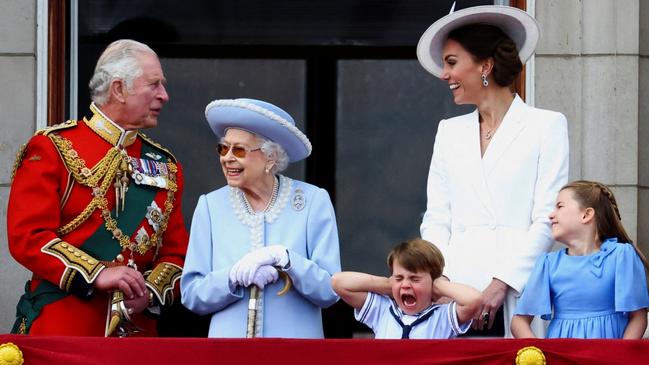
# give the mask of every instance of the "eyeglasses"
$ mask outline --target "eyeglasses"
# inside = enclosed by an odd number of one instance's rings
[[[231,149],[233,155],[238,158],[246,158],[247,153],[256,151],[261,149],[261,147],[254,149],[248,149],[242,146],[233,146],[222,143],[217,144],[217,151],[220,156],[226,156]]]

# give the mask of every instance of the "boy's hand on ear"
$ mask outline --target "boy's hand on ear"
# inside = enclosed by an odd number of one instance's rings
[[[450,281],[447,277],[443,276],[439,277],[433,281],[433,286],[432,290],[433,296],[433,302],[439,304],[446,304],[451,303],[452,299],[444,294],[440,289],[438,283],[443,282],[448,282]]]

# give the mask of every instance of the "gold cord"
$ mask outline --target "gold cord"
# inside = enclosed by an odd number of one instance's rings
[[[153,233],[149,240],[143,240],[139,243],[132,242],[129,237],[120,230],[108,207],[108,201],[105,195],[120,171],[120,167],[127,163],[127,155],[122,153],[118,147],[112,147],[102,159],[91,169],[86,166],[85,161],[81,159],[69,140],[55,134],[48,135],[57,147],[67,168],[78,183],[91,188],[93,198],[86,208],[74,219],[57,230],[58,235],[65,235],[77,228],[91,216],[96,209],[100,210],[106,228],[120,244],[123,249],[131,249],[141,254],[145,253],[152,247],[158,247],[161,235],[165,232],[173,206],[177,189],[176,180],[177,166],[171,162],[167,162],[167,167],[170,172],[168,184],[167,196],[164,205],[165,210],[158,231]]]

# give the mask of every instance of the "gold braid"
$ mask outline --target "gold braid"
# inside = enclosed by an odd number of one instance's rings
[[[13,167],[12,166],[12,171],[10,179],[10,182],[12,182],[18,169],[22,163],[23,158],[27,147],[27,142],[20,147],[20,148],[16,155],[15,161]]]
[[[140,243],[132,242],[129,237],[120,230],[108,207],[108,201],[105,196],[119,170],[120,165],[128,156],[122,153],[118,147],[112,147],[104,157],[91,169],[87,168],[84,161],[73,148],[72,143],[63,137],[53,134],[49,134],[50,139],[54,142],[62,157],[67,168],[77,182],[92,189],[93,198],[86,208],[74,219],[56,231],[59,235],[63,235],[75,229],[89,218],[96,209],[100,210],[106,228],[120,244],[123,249],[132,249],[143,255],[152,247],[156,246],[156,255],[162,241],[161,236],[165,232],[173,206],[177,189],[176,179],[177,167],[173,162],[167,162],[169,173],[167,196],[164,205],[165,210],[157,232],[152,235],[149,240],[144,240]],[[102,185],[97,186],[100,180]]]
[[[47,136],[53,141],[60,153],[67,168],[77,183],[93,188],[93,199],[80,214],[71,221],[56,231],[60,235],[66,234],[77,228],[91,216],[95,209],[102,206],[101,201],[112,184],[111,184],[117,172],[117,168],[121,162],[119,149],[115,147],[111,148],[102,160],[95,165],[92,170],[87,168],[83,159],[79,158],[78,154],[69,140],[55,134],[51,134]],[[98,182],[103,178],[101,185],[97,186]]]

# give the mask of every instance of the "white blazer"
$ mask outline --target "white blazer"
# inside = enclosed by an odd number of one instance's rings
[[[502,280],[515,290],[510,295],[519,296],[526,283],[538,254],[549,250],[553,242],[548,215],[553,209],[558,191],[568,180],[569,148],[566,118],[561,113],[534,108],[527,105],[516,95],[500,126],[494,135],[482,158],[480,147],[479,117],[477,110],[472,113],[441,121],[437,132],[427,185],[428,203],[421,227],[421,236],[439,247],[445,258],[445,275],[454,281],[465,283],[483,291],[494,277]],[[505,307],[505,314],[511,313],[512,308]]]

